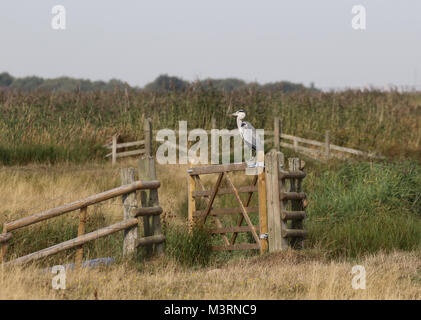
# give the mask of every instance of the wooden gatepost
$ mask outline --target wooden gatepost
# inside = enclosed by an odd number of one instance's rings
[[[213,250],[244,250],[255,249],[263,253],[267,251],[273,252],[286,249],[291,246],[297,247],[302,245],[302,239],[307,235],[302,223],[306,216],[303,201],[306,197],[301,188],[302,180],[305,176],[303,169],[304,162],[296,158],[289,159],[290,165],[288,172],[284,168],[284,157],[281,152],[274,150],[265,155],[265,169],[252,177],[250,185],[236,187],[231,176],[231,172],[246,171],[247,163],[195,167],[188,169],[188,216],[190,227],[198,224],[205,225],[208,220],[213,220],[216,228],[212,227],[208,231],[213,235],[220,236],[225,244],[213,246]],[[233,194],[238,207],[233,208],[214,208],[214,202],[217,195]],[[216,181],[211,189],[206,190],[200,175],[218,174]],[[239,232],[249,232],[252,236],[253,242],[236,243]],[[235,225],[224,226],[222,217],[229,215],[238,215]],[[206,206],[204,210],[197,210],[198,200],[204,198]],[[258,214],[259,225],[253,225],[251,214]],[[257,192],[257,206],[251,206],[252,195]],[[228,188],[221,188],[222,182],[225,178]],[[243,201],[240,196],[241,192],[248,194]]]
[[[284,156],[282,152],[271,150],[265,157],[265,170],[267,185],[267,203],[269,251],[274,252],[287,249],[292,246],[297,247],[302,246],[302,239],[306,237],[307,233],[303,228],[303,221],[306,217],[304,200],[306,199],[306,195],[302,190],[302,180],[306,175],[303,170],[305,163],[298,158],[288,158],[289,170],[285,170]]]

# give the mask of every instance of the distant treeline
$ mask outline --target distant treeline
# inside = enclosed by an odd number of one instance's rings
[[[110,91],[116,89],[128,89],[141,90],[153,92],[182,91],[199,87],[202,89],[210,88],[230,92],[234,90],[245,89],[251,87],[272,91],[292,92],[305,90],[318,91],[313,85],[306,87],[301,84],[284,81],[269,83],[262,85],[258,83],[248,83],[240,79],[232,78],[199,80],[192,82],[186,81],[177,77],[165,75],[161,75],[143,88],[133,87],[122,81],[117,79],[112,79],[108,82],[102,81],[92,81],[85,79],[78,79],[67,77],[62,77],[51,79],[46,79],[35,76],[31,76],[20,78],[15,78],[6,72],[0,73],[0,89],[14,89],[29,92],[29,91],[42,90],[62,92],[83,91],[81,92],[94,91]]]
[[[248,83],[240,79],[235,78],[215,79],[198,80],[193,82],[188,82],[177,77],[173,77],[166,75],[161,75],[155,79],[155,80],[144,87],[144,90],[157,92],[174,91],[181,91],[186,90],[191,87],[212,88],[229,92],[234,90],[245,89],[249,87],[253,87],[270,91],[277,91],[290,92],[306,90],[318,91],[313,84],[309,87],[305,87],[304,85],[287,81],[283,81],[268,83],[262,85],[256,82]]]
[[[112,79],[108,82],[102,81],[92,81],[85,79],[78,79],[67,77],[62,77],[51,79],[46,79],[35,76],[31,76],[20,78],[16,78],[5,72],[0,74],[0,88],[7,88],[30,92],[28,91],[42,90],[62,92],[70,92],[79,90],[83,92],[101,90],[106,91],[110,91],[116,88],[121,89],[125,87],[125,82],[116,79]]]

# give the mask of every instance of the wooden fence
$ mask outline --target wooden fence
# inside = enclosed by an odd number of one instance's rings
[[[291,149],[298,153],[299,152],[305,154],[305,155],[317,160],[328,160],[332,158],[344,159],[350,156],[357,156],[374,159],[384,159],[384,157],[376,154],[375,152],[366,152],[346,147],[331,144],[331,140],[330,131],[325,131],[325,138],[323,142],[314,140],[307,139],[283,133],[282,132],[282,125],[279,118],[274,119],[273,131],[265,131],[265,135],[273,138],[265,138],[265,142],[272,142],[276,150],[280,151],[280,147]]]
[[[212,246],[212,250],[244,250],[255,249],[263,253],[269,250],[271,252],[283,250],[291,246],[302,246],[302,239],[306,237],[307,233],[303,228],[303,222],[305,218],[306,194],[302,192],[301,185],[305,174],[302,170],[304,166],[304,162],[297,158],[289,158],[289,170],[284,170],[284,157],[282,153],[274,149],[265,156],[265,170],[253,176],[251,185],[236,187],[230,175],[231,172],[247,170],[247,163],[222,165],[202,166],[190,168],[188,172],[188,217],[190,225],[206,225],[209,215],[213,218],[216,228],[212,227],[208,230],[212,235],[222,237],[223,245]],[[217,195],[233,194],[239,206],[232,208],[214,208],[214,202]],[[205,189],[204,185],[199,176],[209,174],[218,174],[216,181],[211,189]],[[254,242],[236,243],[237,237],[240,232],[250,232]],[[230,219],[221,220],[224,215],[238,215],[235,226],[226,226]],[[197,202],[200,198],[204,198],[206,202],[206,209],[197,211]],[[249,206],[254,192],[258,194],[258,206],[253,207]],[[259,224],[254,226],[249,215],[258,213]],[[224,177],[230,188],[220,188]],[[245,201],[241,200],[240,193],[247,193]],[[288,221],[292,221],[291,226],[288,228]],[[242,225],[245,220],[246,225]]]
[[[336,145],[331,143],[331,138],[330,131],[325,131],[325,137],[324,141],[318,141],[287,134],[282,132],[282,124],[280,118],[274,118],[273,130],[265,130],[264,133],[265,134],[264,141],[272,145],[279,152],[281,147],[293,150],[297,153],[301,153],[316,160],[327,161],[333,158],[344,159],[354,156],[362,157],[370,159],[384,159],[384,157],[374,152],[366,152],[346,147]],[[104,157],[111,157],[113,165],[117,162],[117,158],[142,155],[149,156],[153,155],[152,143],[153,135],[152,125],[150,119],[144,119],[144,139],[138,141],[118,143],[118,135],[112,136],[112,141],[104,146],[112,151]],[[123,151],[119,151],[119,149],[129,149],[143,145],[143,148]],[[212,117],[212,128],[216,130],[216,121]],[[180,146],[176,145],[175,148],[178,150]],[[188,143],[191,144],[190,140]]]
[[[118,135],[114,135],[111,142],[104,145],[104,147],[112,151],[105,156],[106,158],[111,157],[112,163],[114,165],[118,158],[133,156],[143,155],[150,156],[152,155],[152,125],[150,119],[144,119],[144,139],[139,141],[127,142],[118,143]],[[119,152],[119,149],[130,149],[134,147],[138,147],[143,145],[143,148]]]
[[[83,251],[83,244],[109,235],[124,230],[123,255],[129,255],[134,254],[139,246],[146,246],[148,251],[160,253],[163,251],[162,243],[166,240],[161,230],[160,219],[162,209],[159,205],[157,189],[161,186],[157,178],[150,157],[144,157],[141,162],[140,170],[144,165],[151,169],[146,172],[139,172],[146,179],[135,181],[135,168],[122,169],[121,174],[122,186],[70,203],[23,218],[5,223],[3,227],[3,232],[0,236],[0,242],[2,246],[1,259],[4,265],[21,264],[37,260],[71,248],[78,248],[76,254],[75,261],[78,266],[82,265]],[[5,262],[9,242],[13,237],[12,231],[71,212],[79,209],[79,218],[78,237],[18,258],[9,262]],[[85,234],[85,226],[87,215],[87,210],[89,206],[114,198],[122,195],[124,219],[119,222],[92,232]],[[141,219],[143,219],[145,231],[143,237],[139,237],[138,227]],[[138,207],[136,193],[139,189],[141,193],[142,207]],[[149,191],[149,201],[143,200]],[[152,224],[148,223],[152,218]]]
[[[366,152],[346,147],[336,145],[331,143],[331,138],[330,131],[325,131],[325,137],[324,141],[318,141],[304,138],[284,133],[282,133],[282,125],[279,118],[274,118],[273,130],[264,130],[264,140],[265,144],[271,144],[276,151],[281,151],[281,147],[293,150],[306,156],[319,161],[327,161],[334,158],[341,159],[345,159],[354,156],[362,157],[370,159],[384,159],[384,157],[374,152]],[[231,136],[233,137],[240,134],[237,129],[233,129]],[[173,145],[167,140],[167,145],[172,145],[176,150],[180,150],[180,145]],[[212,128],[216,130],[216,123],[215,119],[212,119]],[[194,142],[188,141],[189,146]],[[207,130],[208,134],[211,134],[211,130]],[[176,130],[175,134],[179,134]],[[187,131],[187,135],[191,132]]]

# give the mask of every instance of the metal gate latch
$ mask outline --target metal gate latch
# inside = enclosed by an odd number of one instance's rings
[[[268,233],[262,233],[264,234],[260,234],[259,238],[262,239],[268,239]]]

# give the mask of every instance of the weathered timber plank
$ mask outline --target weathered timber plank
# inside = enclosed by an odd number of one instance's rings
[[[194,167],[189,169],[188,172],[191,175],[210,174],[215,173],[219,173],[233,171],[241,171],[246,169],[247,167],[247,163],[241,163],[237,164],[224,164],[220,165],[202,166]]]
[[[193,217],[194,215],[194,211],[196,211],[196,200],[193,195],[194,192],[195,194],[196,186],[195,181],[195,177],[199,177],[197,176],[192,176],[188,175],[187,177],[188,197],[188,214],[189,232],[192,232],[193,224],[194,226],[194,221]]]
[[[134,212],[135,217],[144,216],[156,215],[160,215],[163,211],[163,209],[159,206],[155,207],[144,207],[135,209]]]
[[[240,194],[241,193],[257,192],[258,190],[257,186],[244,186],[236,188]],[[206,196],[210,196],[212,191],[210,190],[204,190],[202,191],[194,191],[192,194],[193,197],[199,197]],[[219,189],[217,193],[219,195],[229,194],[233,194],[234,192],[231,190],[233,189],[225,188],[223,189]]]
[[[259,191],[258,190],[259,213],[259,225],[260,223],[259,232],[261,240],[261,253],[265,253],[268,249],[268,241],[267,237],[262,237],[263,235],[267,236],[268,230],[267,204],[266,193],[266,188],[265,173],[261,172],[258,176],[258,185]]]
[[[117,153],[116,156],[118,158],[124,157],[137,155],[144,154],[146,153],[145,149],[137,149],[139,150],[134,150],[130,151],[122,152]]]
[[[84,207],[80,209],[79,217],[78,236],[78,237],[84,235],[85,233],[85,227],[87,216],[87,207]],[[75,265],[78,267],[82,266],[83,254],[83,246],[80,246],[77,250],[75,258]]]
[[[136,244],[138,237],[138,229],[136,225],[135,227],[124,230],[123,247],[123,256],[134,255],[137,253]],[[134,213],[138,206],[137,203],[136,191],[122,195],[123,210],[124,220],[135,218]],[[121,183],[124,185],[132,183],[135,179],[135,168],[121,168]]]
[[[215,184],[212,190],[211,197],[210,195],[209,201],[203,215],[203,224],[207,223],[206,222],[207,217],[209,213],[212,208],[213,203],[215,199],[217,192],[221,183],[222,179],[224,175],[224,172],[221,172],[218,176],[217,182]]]
[[[10,231],[30,225],[48,219],[59,216],[65,213],[80,209],[83,207],[89,206],[115,197],[141,189],[155,189],[160,187],[160,182],[156,180],[150,181],[136,181],[133,183],[115,188],[80,200],[51,209],[7,223],[4,226]]]
[[[258,243],[254,244],[246,243],[244,244],[225,245],[217,246],[212,246],[212,250],[217,251],[222,251],[241,250],[248,250],[253,249],[260,250],[260,247]]]
[[[212,209],[208,214],[214,216],[218,215],[222,215],[235,214],[242,213],[242,212],[241,208],[237,207],[238,208],[222,208]],[[260,208],[256,207],[246,207],[246,209],[247,213],[251,213],[258,212]],[[193,216],[198,217],[203,216],[204,212],[204,210],[198,210],[193,212]]]
[[[282,211],[282,219],[285,220],[302,220],[306,218],[306,212],[304,211]]]
[[[3,233],[5,234],[0,234],[0,243],[5,243],[9,241],[12,237],[12,233]]]
[[[325,144],[323,142],[307,139],[291,135],[285,134],[281,134],[281,138],[289,140],[294,140],[303,143],[317,146],[324,147]]]
[[[239,232],[251,232],[251,230],[249,226],[233,226],[229,227],[226,227],[211,229],[208,231],[212,234],[228,233]],[[257,230],[259,229],[259,225],[253,227],[255,228],[253,229]]]
[[[138,141],[122,143],[117,144],[117,149],[121,148],[137,146],[146,144],[145,143],[145,140],[140,140]]]
[[[86,243],[129,228],[135,227],[138,223],[137,219],[133,218],[134,219],[126,220],[120,222],[98,230],[92,232],[84,235],[61,243],[45,249],[38,251],[16,259],[11,261],[4,264],[5,266],[26,263],[46,257],[68,249],[74,248]]]
[[[282,236],[285,238],[299,237],[303,238],[307,237],[308,234],[306,230],[294,229],[283,229]]]
[[[295,172],[289,171],[280,171],[279,178],[282,179],[300,179],[305,178],[306,175],[305,172],[299,171]]]
[[[160,234],[162,235],[155,235],[141,238],[137,240],[137,244],[136,245],[137,247],[142,246],[148,246],[154,244],[160,244],[164,242],[165,242],[166,239],[164,235]]]

